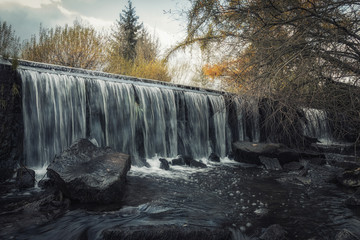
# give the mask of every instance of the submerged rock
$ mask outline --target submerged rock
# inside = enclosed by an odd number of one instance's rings
[[[169,170],[170,168],[169,163],[166,159],[162,158],[160,158],[159,161],[161,162],[160,165],[160,169]]]
[[[34,187],[35,183],[35,171],[31,169],[23,167],[17,170],[16,181],[16,183],[17,187],[21,189],[30,188]]]
[[[216,162],[220,162],[220,157],[215,153],[211,153],[209,157],[208,158],[209,161]]]
[[[282,168],[277,158],[271,158],[262,156],[258,157],[260,158],[260,162],[264,165],[267,170],[281,170]]]
[[[359,240],[360,238],[350,231],[346,229],[344,229],[337,233],[336,237],[335,235],[335,240]]]
[[[131,158],[131,164],[138,167],[145,167],[150,168],[150,165],[145,158],[143,158],[136,156],[132,155]]]
[[[283,168],[286,170],[293,171],[300,170],[304,168],[303,164],[302,166],[301,163],[297,162],[289,162],[291,163],[284,164]]]
[[[207,165],[201,162],[197,161],[191,157],[189,156],[185,156],[179,155],[176,159],[172,159],[171,164],[174,165],[186,165],[191,167],[200,168],[206,168],[207,166]]]
[[[197,161],[193,159],[191,159],[190,162],[190,167],[201,168],[207,168],[207,165],[199,161]]]
[[[171,163],[172,165],[176,165],[180,166],[185,165],[185,162],[183,158],[179,157],[175,159],[173,159],[172,158]]]
[[[282,144],[274,143],[264,143],[242,142],[236,142],[232,144],[234,153],[235,161],[248,163],[253,164],[261,165],[260,156],[272,158],[277,158],[282,165],[286,163],[295,161],[299,161],[299,154],[295,151],[289,148]]]
[[[160,240],[176,239],[199,240],[227,240],[232,238],[231,230],[216,228],[210,228],[198,226],[193,226],[189,225],[185,226],[175,225],[150,225],[146,226],[139,226],[129,227],[117,226],[103,231],[102,236],[102,240],[113,240],[117,239],[136,240],[140,239],[147,240],[153,239]]]
[[[345,204],[350,207],[360,207],[360,188],[358,188],[356,192],[345,201]]]
[[[345,171],[338,175],[337,180],[343,185],[349,187],[360,187],[360,168],[356,168],[358,169],[349,170]]]
[[[80,139],[75,142],[58,156],[56,156],[52,163],[48,166],[47,171],[49,178],[53,180],[56,186],[67,196],[71,199],[83,202],[109,203],[120,201],[123,193],[127,173],[130,169],[131,163],[129,155],[116,152],[108,147],[102,148],[96,147],[93,143],[86,139]]]
[[[283,227],[278,224],[274,224],[274,225],[269,226],[260,237],[261,240],[284,240],[288,238],[286,238],[287,232],[287,231],[283,229]]]

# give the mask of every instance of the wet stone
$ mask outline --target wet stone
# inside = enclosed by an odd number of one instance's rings
[[[21,189],[30,188],[34,187],[35,183],[35,171],[31,169],[27,168],[21,168],[17,170],[16,181],[17,186]]]
[[[160,163],[160,169],[169,170],[170,168],[169,163],[166,159],[162,158],[159,159]]]

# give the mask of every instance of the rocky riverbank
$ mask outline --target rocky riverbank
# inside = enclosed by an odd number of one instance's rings
[[[54,239],[113,239],[178,239],[182,238],[205,239],[334,239],[339,240],[360,238],[359,178],[360,164],[350,157],[336,154],[326,154],[321,158],[307,158],[299,157],[299,161],[293,161],[276,165],[268,163],[274,160],[274,156],[265,156],[259,165],[238,163],[223,159],[219,162],[203,161],[207,168],[196,168],[189,165],[173,165],[170,159],[170,169],[165,170],[159,167],[165,160],[156,159],[147,167],[134,167],[129,171],[122,201],[112,205],[78,203],[54,188],[38,189],[20,189],[14,180],[1,185],[0,222],[3,227],[0,233],[1,239],[46,239],[50,237]],[[154,170],[154,163],[159,165]]]

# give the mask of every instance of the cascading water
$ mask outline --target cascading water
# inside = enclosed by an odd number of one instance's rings
[[[100,146],[109,146],[117,150],[135,156],[149,158],[156,156],[174,157],[179,154],[191,156],[195,158],[207,158],[212,151],[223,158],[232,149],[229,140],[233,132],[237,132],[231,140],[257,139],[258,128],[258,116],[254,115],[250,125],[246,126],[245,115],[241,113],[241,104],[235,104],[237,115],[238,128],[233,129],[229,126],[227,109],[224,97],[220,94],[213,92],[203,92],[153,84],[147,84],[122,81],[117,81],[99,76],[93,76],[82,74],[71,74],[64,72],[43,71],[36,69],[25,69],[19,70],[23,83],[23,102],[25,137],[24,142],[25,161],[30,166],[38,166],[46,165],[57,154],[67,147],[78,138],[90,137],[96,139]],[[251,136],[247,138],[247,131]]]
[[[304,109],[303,110],[305,115],[306,123],[303,124],[304,128],[304,135],[315,138],[317,138],[320,142],[325,143],[331,143],[332,141],[329,124],[327,119],[327,115],[326,112],[318,109],[308,108]]]
[[[64,147],[69,146],[73,141],[86,135],[86,113],[85,104],[86,100],[85,87],[85,80],[80,77],[68,76],[59,74],[24,70],[19,70],[22,78],[23,86],[23,108],[24,130],[24,153],[27,165],[32,166],[41,167],[53,158],[54,156],[62,151]]]
[[[271,171],[240,164],[226,158],[222,158],[220,163],[206,162],[207,168],[198,169],[187,166],[173,166],[167,171],[160,168],[159,156],[172,157],[181,154],[200,158],[207,157],[212,151],[224,157],[231,149],[231,141],[260,141],[260,131],[258,105],[237,97],[230,102],[219,93],[137,82],[111,78],[107,75],[70,69],[56,71],[35,67],[22,67],[18,69],[23,82],[24,153],[27,165],[38,167],[45,165],[58,153],[79,137],[95,138],[101,147],[107,145],[121,152],[148,158],[149,168],[133,166],[128,174],[125,195],[119,209],[108,206],[92,206],[95,210],[71,209],[49,222],[40,225],[21,217],[21,224],[31,222],[20,231],[7,234],[6,230],[18,224],[4,225],[0,237],[20,239],[103,239],[103,232],[113,228],[126,230],[130,227],[142,229],[156,227],[161,230],[165,226],[176,226],[182,231],[188,229],[231,229],[233,239],[249,239],[243,233],[259,237],[264,229],[275,223],[284,227],[289,232],[289,239],[330,239],[341,229],[347,229],[359,236],[360,217],[344,205],[347,194],[338,189],[335,185],[325,181],[328,167],[317,166],[308,171],[308,176],[297,176],[296,171],[286,172]],[[305,133],[318,138],[327,137],[328,128],[323,128],[321,119],[327,119],[322,111],[310,110],[306,114],[307,119]],[[3,221],[13,214],[27,212],[23,210],[2,214]],[[47,216],[52,211],[45,208]],[[39,219],[37,212],[33,219]]]

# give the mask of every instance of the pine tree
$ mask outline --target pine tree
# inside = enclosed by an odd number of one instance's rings
[[[134,61],[136,57],[136,46],[138,38],[138,33],[141,28],[142,30],[142,24],[139,24],[138,21],[139,17],[136,14],[135,8],[132,6],[132,2],[129,0],[127,5],[123,11],[122,9],[122,14],[120,14],[120,18],[117,22],[117,26],[118,30],[115,34],[115,38],[119,41],[120,46],[119,53],[123,58],[127,60]]]

